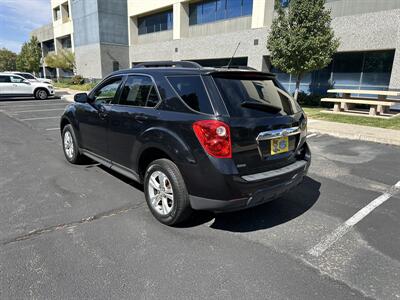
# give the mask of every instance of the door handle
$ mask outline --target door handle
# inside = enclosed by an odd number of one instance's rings
[[[139,115],[135,115],[134,119],[140,121],[144,121],[149,119],[149,117],[143,114],[137,114]]]
[[[107,109],[106,111],[102,106],[100,109],[99,107],[98,113],[100,118],[103,119],[107,117],[108,115]]]

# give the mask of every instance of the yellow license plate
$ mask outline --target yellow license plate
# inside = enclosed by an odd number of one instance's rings
[[[289,151],[289,138],[287,137],[282,137],[280,138],[279,138],[271,140],[271,155],[274,155],[287,152]]]

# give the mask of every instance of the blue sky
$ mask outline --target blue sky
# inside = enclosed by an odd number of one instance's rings
[[[4,47],[13,51],[19,52],[22,44],[29,39],[29,33],[34,29],[51,22],[51,9],[50,0],[0,0],[0,48]]]

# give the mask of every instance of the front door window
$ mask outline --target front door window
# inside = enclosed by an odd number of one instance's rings
[[[95,104],[109,104],[114,103],[115,98],[120,84],[121,84],[122,79],[120,78],[116,78],[110,82],[105,85],[95,92],[94,96]]]

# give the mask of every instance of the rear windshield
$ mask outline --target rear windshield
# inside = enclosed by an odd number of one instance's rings
[[[194,75],[196,76],[180,76],[168,77],[168,79],[174,89],[178,94],[183,101],[192,109],[196,111],[208,114],[213,114],[213,109],[211,105],[210,100],[205,89],[203,82],[200,76]]]
[[[273,114],[288,115],[292,115],[300,111],[300,108],[296,102],[283,90],[276,85],[273,80],[268,80],[230,79],[218,77],[214,78],[230,116],[235,117],[250,117],[255,118]],[[273,110],[269,110],[268,106],[276,107],[281,111]]]

